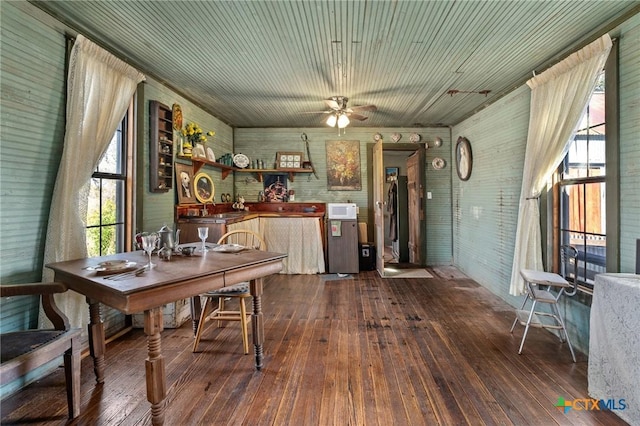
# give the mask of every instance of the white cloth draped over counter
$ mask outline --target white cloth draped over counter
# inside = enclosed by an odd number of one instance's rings
[[[283,260],[283,268],[280,274],[316,274],[325,272],[325,267],[323,245],[323,237],[320,225],[321,218],[315,217],[260,217],[228,225],[227,230],[242,229],[248,229],[258,233],[265,241],[268,250],[272,252],[287,253],[288,257]]]
[[[614,400],[617,408],[620,399],[624,399],[626,408],[612,411],[631,425],[640,425],[640,275],[628,274],[598,274],[595,279],[593,299],[590,316],[590,334],[588,376],[588,394],[595,399]]]

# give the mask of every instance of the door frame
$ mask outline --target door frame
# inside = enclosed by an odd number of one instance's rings
[[[376,246],[376,264],[378,272],[384,277],[384,239],[382,236],[382,245],[380,246],[379,236],[384,234],[384,220],[380,221],[376,220],[375,191],[380,189],[375,187],[375,184],[384,183],[384,151],[407,151],[409,156],[413,152],[417,152],[421,161],[418,162],[420,168],[419,173],[421,180],[419,192],[425,214],[420,214],[420,221],[419,225],[420,229],[420,266],[425,266],[427,257],[426,248],[426,207],[425,203],[426,171],[426,163],[425,165],[426,151],[423,144],[405,143],[380,143],[382,148],[382,160],[378,165],[374,159],[374,146],[377,144],[369,144],[368,150],[368,162],[372,171],[369,175],[368,207],[369,213],[368,223],[373,224],[374,241]],[[386,209],[386,200],[384,200],[379,208]],[[374,170],[378,166],[380,169]]]

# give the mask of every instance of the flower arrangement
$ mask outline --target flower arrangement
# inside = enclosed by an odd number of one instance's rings
[[[210,131],[205,134],[198,124],[190,122],[183,128],[181,132],[184,137],[186,141],[192,149],[197,143],[203,143],[207,142],[207,136],[212,137],[215,135],[215,131]]]

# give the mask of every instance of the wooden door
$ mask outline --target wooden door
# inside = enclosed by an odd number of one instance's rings
[[[384,209],[385,205],[384,201],[384,178],[383,155],[383,146],[381,141],[377,141],[373,148],[373,165],[372,169],[373,179],[373,198],[374,220],[374,241],[376,249],[376,268],[380,275],[384,277]]]
[[[423,173],[424,155],[422,150],[418,150],[408,158],[407,163],[408,195],[409,237],[408,241],[409,251],[409,262],[414,264],[423,265],[423,258],[422,247],[423,243],[422,236],[422,224],[425,218],[422,177]]]

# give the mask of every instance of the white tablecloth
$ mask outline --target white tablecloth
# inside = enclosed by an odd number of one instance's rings
[[[631,425],[640,425],[640,275],[628,274],[598,274],[595,279],[593,299],[590,317],[590,335],[588,377],[588,392],[593,399],[616,400],[616,408],[620,399],[625,399],[625,410],[612,410]]]
[[[283,268],[281,273],[288,274],[316,274],[325,272],[324,254],[322,240],[322,235],[319,218],[260,218],[260,229],[269,251],[287,253],[288,257],[283,260]]]

